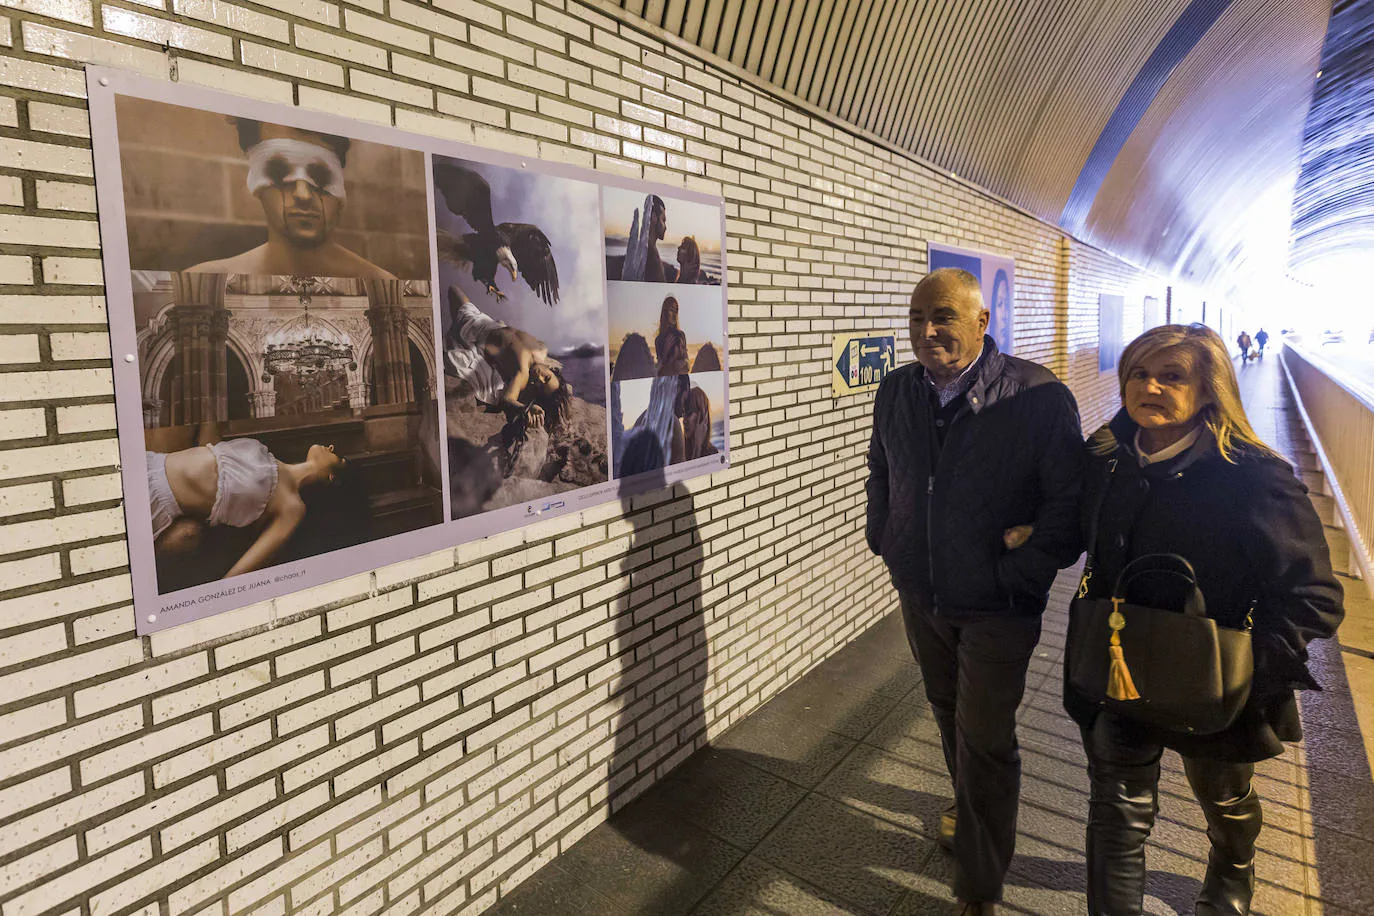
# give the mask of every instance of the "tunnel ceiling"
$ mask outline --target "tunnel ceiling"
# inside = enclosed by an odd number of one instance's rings
[[[1374,0],[1339,0],[1334,4],[1315,90],[1303,137],[1302,163],[1293,210],[1291,272],[1310,283],[1318,283],[1333,272],[1349,270],[1361,274],[1366,287],[1370,264],[1374,264]]]
[[[1301,141],[1330,12],[1330,0],[613,0],[627,13],[638,16],[832,114],[973,182],[1107,250],[1184,282],[1226,290],[1270,282],[1285,269]]]

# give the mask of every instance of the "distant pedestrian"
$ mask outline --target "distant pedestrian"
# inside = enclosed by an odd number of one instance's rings
[[[1249,354],[1252,344],[1252,340],[1249,334],[1243,330],[1237,338],[1237,343],[1241,353],[1242,364],[1245,364],[1249,358]]]
[[[1262,358],[1269,336],[1262,327],[1255,336],[1255,342],[1258,348],[1258,357]]]

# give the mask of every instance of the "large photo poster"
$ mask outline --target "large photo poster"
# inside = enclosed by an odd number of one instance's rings
[[[966,270],[979,280],[985,305],[991,314],[988,331],[1002,353],[1014,353],[1015,293],[1015,263],[1013,259],[988,253],[928,242],[928,261],[930,270],[948,267]]]
[[[88,74],[135,606],[141,632],[150,632],[262,600],[725,466],[729,450],[723,211],[719,199],[540,162],[328,116],[92,67]]]
[[[245,116],[231,116],[122,95],[115,102],[140,385],[148,518],[151,524],[158,594],[167,594],[436,524],[442,520],[429,251],[423,153]]]

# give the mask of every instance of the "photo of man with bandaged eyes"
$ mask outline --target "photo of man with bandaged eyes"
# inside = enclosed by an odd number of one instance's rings
[[[301,126],[120,96],[116,108],[131,269],[261,276],[302,276],[385,280],[428,281],[430,277],[427,189],[422,152]]]
[[[260,203],[267,225],[268,241],[236,256],[207,262],[188,268],[194,272],[267,274],[393,279],[393,275],[333,240],[347,197],[344,172],[351,141],[346,138],[241,118],[235,119],[239,145],[248,158],[247,188]]]

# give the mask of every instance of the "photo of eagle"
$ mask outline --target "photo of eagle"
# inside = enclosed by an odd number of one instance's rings
[[[486,179],[473,170],[454,163],[435,161],[433,172],[435,183],[450,211],[464,220],[472,231],[460,236],[439,229],[437,242],[439,257],[463,267],[470,267],[472,277],[500,302],[507,298],[496,284],[498,267],[505,267],[515,283],[522,279],[545,304],[552,306],[559,301],[559,279],[550,241],[537,225],[513,222],[495,223],[492,211],[492,191]]]

